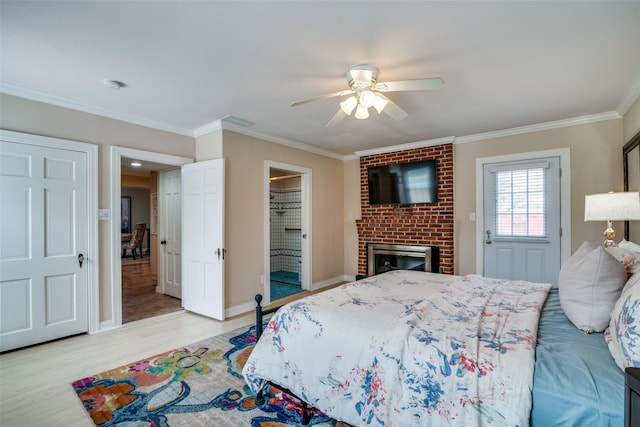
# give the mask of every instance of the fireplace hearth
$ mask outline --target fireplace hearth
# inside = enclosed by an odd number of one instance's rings
[[[435,246],[403,245],[393,244],[367,243],[367,275],[370,276],[393,270],[413,270],[433,272],[440,272],[439,259],[439,248]]]

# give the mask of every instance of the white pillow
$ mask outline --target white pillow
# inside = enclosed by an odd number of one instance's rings
[[[560,271],[558,283],[560,302],[565,314],[574,325],[587,333],[603,331],[609,324],[612,310],[627,279],[627,274],[623,265],[610,255],[602,246],[594,247],[586,240],[581,246],[563,266]]]
[[[638,253],[640,253],[640,245],[636,243],[629,241],[623,239],[618,245],[619,247]]]
[[[619,299],[616,303],[612,312],[609,331],[611,340],[608,345],[611,354],[619,367],[623,370],[627,367],[640,367],[640,275],[634,275],[627,283]]]

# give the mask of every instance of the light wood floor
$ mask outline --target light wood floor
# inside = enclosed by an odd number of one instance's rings
[[[81,335],[0,355],[0,427],[60,426],[93,426],[71,386],[72,381],[129,363],[241,327],[252,324],[254,317],[252,313],[222,322],[186,312],[178,312],[126,324],[122,328],[93,335]]]
[[[122,328],[92,335],[81,335],[6,353],[0,356],[0,427],[69,426],[93,426],[71,386],[73,381],[182,346],[242,327],[253,324],[255,318],[252,312],[221,322],[187,312],[182,311],[125,324]],[[294,300],[309,294],[308,291],[275,301],[280,304]]]

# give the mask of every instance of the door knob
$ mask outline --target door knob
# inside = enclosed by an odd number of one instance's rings
[[[167,241],[166,240],[162,240],[161,239],[160,244],[165,245],[166,245]]]
[[[487,244],[491,244],[492,242],[491,234],[491,230],[487,229],[485,233],[486,233],[485,243]]]
[[[82,265],[85,259],[84,255],[81,252],[78,256],[78,260],[80,268],[82,268]]]

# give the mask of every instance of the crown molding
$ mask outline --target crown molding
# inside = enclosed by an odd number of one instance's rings
[[[454,144],[460,144],[497,138],[541,131],[556,129],[560,128],[616,119],[621,119],[622,115],[615,111],[608,112],[554,121],[531,125],[495,131],[457,137],[455,137]]]
[[[628,94],[627,97],[625,97],[616,110],[620,115],[624,116],[633,105],[640,97],[640,76],[639,74],[636,80]]]
[[[217,120],[194,129],[180,128],[163,123],[120,113],[37,91],[26,89],[8,83],[0,83],[0,93],[24,98],[130,123],[190,137],[199,137],[220,130],[229,130],[237,133],[327,157],[345,161],[358,159],[363,156],[380,154],[449,143],[460,144],[560,128],[622,118],[640,95],[640,76],[629,95],[619,106],[616,111],[612,111],[531,125],[501,130],[462,136],[452,136],[366,150],[358,151],[352,154],[345,155],[315,147],[298,141],[276,137],[247,129],[221,120]]]
[[[194,130],[192,135],[197,138],[210,133],[222,130],[223,129],[222,120],[217,120],[197,128]]]
[[[202,136],[206,134],[220,129],[232,131],[244,135],[266,141],[286,146],[308,152],[339,160],[344,160],[344,155],[316,147],[293,140],[276,137],[258,132],[252,131],[245,127],[236,125],[223,121],[219,120],[203,127],[197,129],[197,136]]]
[[[168,125],[168,124],[146,119],[139,117],[120,113],[110,110],[79,102],[38,91],[24,88],[10,84],[4,83],[0,83],[0,93],[14,96],[79,111],[142,126],[187,136],[194,137],[194,130]]]

